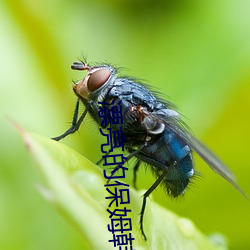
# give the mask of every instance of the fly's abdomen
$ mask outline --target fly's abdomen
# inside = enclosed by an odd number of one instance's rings
[[[165,129],[163,133],[157,136],[157,139],[153,139],[153,143],[144,148],[141,153],[144,154],[138,154],[138,158],[152,165],[154,173],[158,176],[165,173],[165,177],[162,184],[166,187],[167,192],[171,195],[175,197],[183,193],[190,181],[190,179],[194,174],[192,157],[190,147],[182,140],[171,130]]]
[[[164,182],[164,184],[169,194],[175,197],[181,194],[183,194],[190,181],[190,179],[194,173],[193,166],[193,162],[190,147],[173,132],[166,129],[164,133],[164,137],[167,144],[167,150],[170,156],[170,160],[166,163],[168,167],[167,173]]]
[[[190,178],[193,176],[194,172],[193,167],[192,158],[191,154],[189,154],[186,156],[181,160],[170,166],[166,175],[166,177],[163,182],[163,184],[165,187],[169,195],[176,197],[184,193],[185,190],[190,182]]]

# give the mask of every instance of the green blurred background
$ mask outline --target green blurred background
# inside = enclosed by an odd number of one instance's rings
[[[8,116],[26,129],[50,137],[58,135],[68,128],[71,120],[76,99],[72,92],[72,81],[82,78],[82,72],[71,71],[70,64],[84,54],[90,62],[107,61],[113,64],[127,68],[123,73],[144,79],[163,93],[178,106],[192,130],[202,140],[228,164],[237,177],[239,185],[250,195],[249,177],[250,173],[249,152],[250,131],[249,127],[250,89],[250,1],[244,0],[176,1],[116,0],[77,1],[41,0],[35,1],[0,1],[0,8],[0,136],[0,249],[81,249],[83,240],[80,234],[49,204],[36,191],[35,184],[39,182],[39,175],[19,136],[8,120]],[[153,199],[182,216],[190,218],[206,234],[217,232],[224,234],[229,239],[231,249],[250,249],[250,202],[245,199],[229,184],[213,172],[199,159],[195,158],[198,171],[202,172],[203,177],[197,179],[183,198],[173,202],[160,187],[154,192]],[[95,162],[100,158],[100,134],[89,118],[81,127],[80,132],[65,139],[64,143],[76,149],[86,157]],[[138,186],[145,189],[155,180],[150,172],[142,168]]]

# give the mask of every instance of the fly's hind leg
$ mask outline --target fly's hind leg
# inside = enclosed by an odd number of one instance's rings
[[[163,172],[148,190],[144,193],[143,198],[142,206],[140,214],[140,229],[142,234],[144,238],[144,240],[147,240],[146,234],[145,234],[143,226],[143,222],[144,214],[146,206],[146,200],[148,197],[157,187],[162,181],[164,178],[166,174],[166,172]]]

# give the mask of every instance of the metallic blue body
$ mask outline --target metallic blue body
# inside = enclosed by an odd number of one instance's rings
[[[66,132],[59,136],[52,138],[58,141],[70,134],[77,131],[88,112],[100,127],[105,128],[110,127],[114,131],[119,131],[121,125],[123,132],[125,149],[129,152],[128,160],[136,156],[137,161],[134,167],[134,174],[142,162],[150,166],[157,178],[150,188],[144,193],[140,217],[140,228],[145,241],[146,235],[143,228],[143,218],[145,210],[147,198],[159,184],[163,184],[169,195],[176,197],[183,194],[195,172],[192,157],[192,150],[196,152],[212,169],[228,181],[240,192],[246,197],[244,193],[236,183],[234,175],[221,160],[202,143],[191,134],[182,121],[179,113],[175,110],[175,106],[169,102],[158,97],[154,92],[150,91],[149,87],[127,77],[118,77],[115,68],[106,64],[102,65],[90,66],[83,62],[74,62],[71,68],[77,70],[87,70],[88,72],[84,78],[74,85],[73,89],[78,98],[76,105],[71,127]],[[113,105],[121,104],[123,120],[123,125],[110,123],[102,126],[102,121],[98,115],[99,109],[99,102],[106,103],[105,108],[112,109]],[[84,104],[86,108],[84,112],[78,118],[80,100]],[[134,183],[137,176],[134,175]]]
[[[155,134],[151,134],[143,124],[143,119],[151,114],[155,117],[164,120],[164,124],[168,125],[168,119],[170,124],[178,113],[174,111],[172,117],[160,112],[163,110],[173,110],[173,106],[169,103],[158,100],[156,96],[149,90],[145,86],[127,78],[116,78],[111,80],[100,89],[91,93],[89,99],[96,104],[99,101],[109,103],[114,99],[116,104],[121,102],[123,113],[123,134],[125,138],[124,143],[126,149],[130,152],[134,152],[142,145],[150,138],[143,148],[134,155],[141,161],[150,165],[156,176],[160,176],[165,172],[165,176],[161,183],[164,185],[168,193],[175,197],[183,193],[189,183],[190,179],[194,174],[192,157],[190,148],[187,144],[177,133],[167,126],[159,133]],[[95,105],[92,105],[89,112],[99,125],[101,121],[97,118]],[[119,129],[120,125],[108,124],[114,131]],[[111,110],[112,105],[104,105]],[[138,107],[142,108],[143,112],[138,111]]]

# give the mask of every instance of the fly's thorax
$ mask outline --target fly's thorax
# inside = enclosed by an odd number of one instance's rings
[[[163,123],[170,121],[174,119],[180,119],[180,117],[179,113],[173,110],[164,108],[165,109],[158,110],[154,112],[150,112],[144,111],[144,116],[141,123],[143,128],[147,130],[150,134],[160,134],[164,131],[165,127],[165,124]]]
[[[161,122],[160,122],[153,117],[147,116],[146,116],[142,122],[142,126],[151,134],[160,134],[164,131],[165,127],[165,125]]]
[[[117,76],[114,68],[108,65],[90,67],[86,65],[83,65],[81,69],[82,70],[88,70],[88,71],[85,77],[74,85],[73,89],[76,95],[82,99],[89,100],[96,100],[101,101],[106,94],[108,90],[108,88],[115,80]],[[78,67],[74,69],[79,69],[79,67]]]

